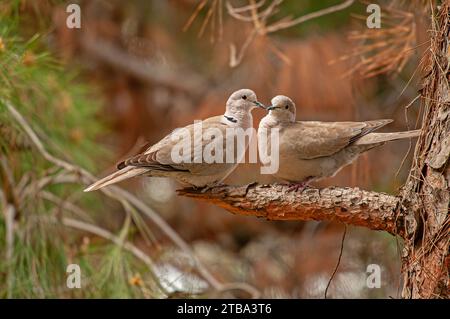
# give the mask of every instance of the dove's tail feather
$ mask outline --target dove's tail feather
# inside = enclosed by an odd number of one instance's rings
[[[353,144],[355,145],[367,145],[387,142],[400,139],[411,138],[419,136],[421,132],[421,130],[413,130],[409,131],[400,132],[384,133],[370,133],[362,137]]]
[[[83,192],[88,192],[92,191],[97,190],[108,185],[114,184],[129,178],[144,174],[144,173],[148,172],[148,168],[138,168],[129,166],[124,168],[105,177],[99,180],[88,187]]]

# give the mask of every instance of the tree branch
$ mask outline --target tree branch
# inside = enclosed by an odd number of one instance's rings
[[[82,36],[80,42],[81,47],[87,52],[98,59],[111,65],[116,68],[141,80],[150,83],[157,84],[185,92],[196,97],[203,95],[208,85],[201,77],[191,72],[189,74],[183,73],[179,70],[173,72],[155,62],[148,59],[140,59],[131,55],[125,51],[109,42],[98,37],[86,36]]]
[[[362,190],[358,188],[347,188],[331,187],[322,189],[308,188],[301,192],[289,192],[287,185],[277,184],[267,185],[254,184],[244,186],[220,186],[214,187],[205,192],[189,188],[178,190],[178,194],[215,204],[229,211],[234,214],[261,217],[271,220],[301,220],[336,221],[351,225],[362,226],[374,230],[382,230],[395,235],[403,236],[403,218],[396,213],[400,198],[387,194]]]
[[[269,33],[275,32],[284,29],[289,28],[313,19],[321,17],[325,15],[346,9],[354,3],[354,0],[346,0],[345,2],[316,11],[297,18],[293,20],[282,20],[267,27],[266,31]]]

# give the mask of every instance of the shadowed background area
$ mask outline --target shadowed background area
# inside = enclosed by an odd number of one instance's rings
[[[181,0],[161,1],[80,0],[81,29],[67,29],[66,1],[47,1],[15,0],[0,3],[0,63],[5,71],[0,82],[0,98],[9,100],[21,113],[52,153],[101,177],[115,170],[116,163],[131,155],[147,142],[155,143],[176,128],[213,115],[223,114],[226,100],[234,90],[245,87],[254,90],[261,102],[268,104],[273,96],[281,94],[291,97],[297,104],[297,120],[349,121],[389,118],[396,120],[381,131],[400,131],[415,127],[420,108],[413,102],[416,95],[414,74],[423,50],[420,40],[425,27],[414,12],[421,9],[422,1],[382,3],[383,25],[376,37],[366,26],[366,4],[354,1],[346,9],[269,33],[253,35],[255,26],[251,19],[254,10],[270,8],[272,1]],[[233,215],[220,208],[175,195],[178,184],[163,178],[138,178],[119,184],[165,221],[164,226],[154,219],[141,217],[143,210],[107,194],[82,194],[80,183],[67,186],[62,183],[39,184],[46,177],[59,173],[58,168],[33,158],[38,155],[28,136],[1,105],[2,166],[13,172],[11,188],[26,189],[28,184],[41,185],[20,197],[15,217],[13,243],[7,240],[8,226],[7,219],[2,220],[0,245],[10,246],[11,255],[0,263],[0,297],[186,297],[199,295],[204,297],[261,295],[265,297],[321,298],[338,261],[344,225],[315,222],[273,222]],[[339,268],[329,288],[328,297],[345,298],[384,298],[398,296],[400,257],[397,240],[392,235],[349,226]],[[364,189],[395,193],[406,178],[411,161],[410,141],[393,142],[366,153],[336,176],[321,182],[316,186],[357,186]],[[287,1],[276,1],[277,8],[267,20],[276,22],[288,16],[297,17],[348,1]],[[259,175],[259,164],[243,164],[226,180],[229,184],[270,183],[276,181],[272,177]],[[84,289],[72,290],[65,288],[66,263],[78,263],[82,266]],[[82,227],[72,227],[60,219],[68,214],[106,231],[120,242]],[[367,268],[371,263],[381,266],[381,289],[369,289],[366,284]],[[120,249],[124,240],[152,261]],[[254,127],[265,114],[262,109],[254,112]],[[2,173],[3,201],[7,202],[6,178]],[[53,222],[36,221],[38,216],[57,219]]]

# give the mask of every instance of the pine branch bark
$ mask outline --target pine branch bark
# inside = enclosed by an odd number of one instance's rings
[[[191,189],[183,189],[178,191],[179,194],[215,204],[235,214],[265,218],[269,220],[299,220],[304,221],[313,220],[342,222],[351,225],[366,227],[373,230],[380,230],[388,232],[394,235],[403,235],[403,219],[397,217],[396,212],[400,198],[386,194],[362,190],[355,188],[347,188],[331,187],[322,189],[308,188],[300,192],[290,192],[287,185],[278,184],[268,185],[251,184],[246,186],[221,186],[215,187],[203,193],[199,190]]]

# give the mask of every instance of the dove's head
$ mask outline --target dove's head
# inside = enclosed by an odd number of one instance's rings
[[[256,94],[252,90],[248,89],[241,89],[232,93],[227,102],[227,107],[230,111],[241,112],[249,112],[258,107],[265,108],[263,104],[257,101]]]
[[[279,95],[274,97],[271,101],[271,106],[267,107],[269,114],[280,122],[295,122],[296,116],[296,108],[294,103],[288,96]]]

